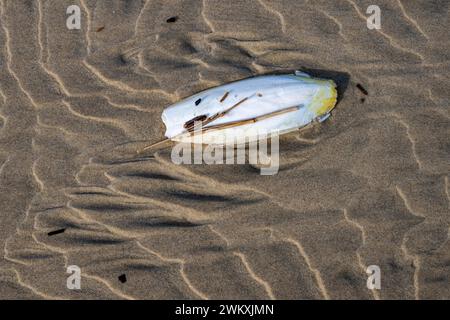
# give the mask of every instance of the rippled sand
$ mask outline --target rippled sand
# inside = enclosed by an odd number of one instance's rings
[[[368,30],[365,9],[374,1],[224,0],[185,1],[165,0],[132,1],[54,0],[48,1],[2,0],[0,22],[0,242],[4,252],[0,259],[0,298],[129,299],[247,299],[343,299],[450,298],[449,183],[450,156],[449,1],[377,0],[382,12],[382,30]],[[162,108],[199,90],[254,75],[276,72],[291,72],[296,69],[311,70],[316,75],[338,77],[341,100],[330,119],[321,125],[281,138],[281,170],[276,176],[261,176],[256,168],[248,165],[213,165],[177,166],[170,161],[170,149],[136,161],[125,160],[140,146],[163,138]],[[83,19],[81,30],[66,29],[66,7],[78,2]],[[78,265],[82,270],[81,291],[66,289],[67,265]],[[366,267],[377,264],[381,269],[381,291],[366,289]],[[355,86],[358,82],[368,91],[367,97]],[[65,232],[49,236],[49,232],[61,229]],[[127,281],[123,283],[117,278],[125,273]],[[179,17],[170,24],[168,18]]]

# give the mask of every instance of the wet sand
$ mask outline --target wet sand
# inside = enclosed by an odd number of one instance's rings
[[[380,31],[366,28],[366,8],[373,2],[364,0],[326,1],[266,0],[112,1],[70,0],[17,1],[1,0],[0,25],[0,244],[4,251],[0,258],[0,299],[445,299],[450,299],[450,181],[450,118],[449,1],[378,1],[382,16]],[[269,73],[289,73],[299,68],[320,76],[337,76],[341,100],[328,121],[308,130],[287,135],[280,139],[280,172],[273,176],[262,176],[252,165],[175,165],[170,159],[170,149],[159,151],[139,161],[126,161],[136,148],[163,138],[164,127],[159,115],[166,106],[200,90],[247,77]],[[81,7],[81,30],[67,30],[65,9],[73,3]],[[367,266],[378,265],[381,270],[381,290],[367,290]],[[81,267],[81,290],[67,290],[68,265]],[[118,277],[125,274],[127,281],[122,283]],[[65,229],[51,236],[48,232]],[[356,84],[368,91],[366,96]]]

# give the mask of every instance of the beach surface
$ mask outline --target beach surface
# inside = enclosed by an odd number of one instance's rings
[[[382,29],[368,29],[366,8],[374,1],[356,0],[323,1],[283,0],[174,0],[122,1],[60,0],[24,1],[0,0],[0,248],[0,299],[450,299],[450,43],[448,34],[450,2],[434,0],[379,0]],[[170,148],[136,157],[136,149],[165,138],[161,111],[171,104],[204,89],[260,74],[291,73],[301,69],[315,76],[333,79],[338,83],[339,102],[328,121],[280,138],[280,167],[277,175],[263,176],[256,165],[178,165],[172,162]],[[381,290],[367,288],[367,267],[376,265],[381,269]],[[67,29],[67,8],[74,4],[80,7],[81,29]],[[67,289],[68,267],[75,265],[81,269],[81,290]]]

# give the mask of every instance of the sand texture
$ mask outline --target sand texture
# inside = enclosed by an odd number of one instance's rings
[[[41,0],[0,0],[0,246],[0,299],[450,299],[450,83],[449,0],[378,0],[382,17],[380,30],[369,30],[366,25],[366,9],[373,1],[358,0],[316,1],[290,0],[149,0],[145,1]],[[284,135],[280,140],[280,171],[274,176],[262,176],[254,165],[175,165],[171,160],[169,148],[133,160],[136,149],[163,138],[164,127],[160,117],[163,108],[200,90],[260,74],[287,73],[300,68],[318,76],[337,80],[340,100],[329,120],[303,131]],[[77,3],[81,10],[81,30],[66,29],[66,8]],[[377,264],[381,270],[381,290],[368,290],[366,267]],[[81,267],[81,290],[69,290],[66,285],[68,265]],[[357,87],[357,83],[367,90],[367,96]],[[64,229],[61,233],[49,236],[49,232]],[[127,282],[118,280],[125,273]]]

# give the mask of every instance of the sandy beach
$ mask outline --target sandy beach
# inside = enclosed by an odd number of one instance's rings
[[[287,0],[146,0],[120,1],[68,0],[0,0],[0,247],[0,299],[450,299],[450,50],[449,31],[450,1],[438,0],[376,0],[381,10],[381,29],[368,29],[366,8],[375,1],[357,0],[319,1]],[[177,165],[171,161],[171,149],[162,149],[133,160],[136,149],[165,137],[161,114],[164,108],[199,91],[233,81],[263,74],[291,73],[301,69],[314,76],[336,80],[340,101],[326,122],[280,137],[280,172],[264,177],[254,165]],[[375,265],[381,270],[381,290],[367,288],[367,267]],[[66,9],[73,4],[80,8],[81,28],[68,30]],[[67,289],[68,267],[74,265],[81,269],[81,290]]]

